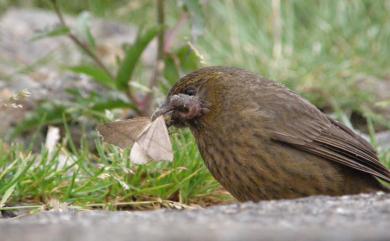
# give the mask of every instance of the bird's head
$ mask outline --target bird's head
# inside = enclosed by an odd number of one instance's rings
[[[178,127],[194,127],[199,126],[207,115],[215,114],[220,101],[218,99],[218,87],[217,82],[226,74],[223,67],[207,67],[198,70],[187,75],[180,79],[170,90],[165,102],[153,113],[152,120],[163,114],[167,125],[170,126],[172,125]]]

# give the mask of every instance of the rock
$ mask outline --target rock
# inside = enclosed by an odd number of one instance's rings
[[[44,11],[36,10],[30,10],[10,9],[0,18],[0,50],[2,53],[2,57],[0,60],[0,72],[12,77],[19,70],[27,67],[42,61],[39,65],[32,69],[33,72],[39,71],[40,67],[48,64],[53,65],[60,63],[76,63],[80,61],[81,57],[80,53],[75,48],[66,38],[49,38],[36,41],[30,41],[36,31],[42,30],[58,22],[53,14],[48,14]]]
[[[352,196],[336,197],[319,196],[293,200],[269,201],[218,206],[205,209],[186,210],[182,211],[174,210],[160,210],[145,212],[123,212],[89,211],[45,212],[38,215],[15,219],[6,219],[0,220],[0,231],[3,241],[26,240],[34,241],[57,240],[82,240],[86,241],[99,240],[218,240],[270,240],[279,241],[286,240],[333,240],[338,241],[359,240],[363,241],[378,240],[390,240],[390,194],[377,193]]]
[[[0,61],[0,73],[5,72],[12,75],[16,67],[27,66],[48,58],[47,60],[40,64],[37,68],[51,66],[57,70],[62,65],[75,65],[81,61],[81,53],[67,37],[47,38],[41,39],[37,41],[31,41],[32,37],[38,32],[54,26],[59,22],[55,14],[50,11],[35,9],[24,9],[10,8],[0,19],[0,49],[2,53]],[[111,21],[101,20],[92,18],[91,23],[91,30],[95,38],[99,55],[103,61],[109,64],[113,64],[115,60],[112,56],[121,55],[122,48],[123,43],[133,43],[137,34],[137,28],[133,26]],[[145,52],[144,60],[149,63],[154,60],[155,49],[150,48]],[[68,25],[72,27],[73,32],[77,32],[75,29],[77,19],[74,17],[66,16],[65,18]],[[7,64],[11,70],[1,68],[3,64]]]
[[[20,122],[27,114],[35,109],[42,100],[51,100],[59,102],[72,100],[66,89],[71,88],[82,90],[86,92],[95,91],[104,94],[108,92],[89,78],[64,71],[64,66],[73,66],[81,63],[82,59],[81,51],[66,37],[48,38],[35,41],[30,41],[35,33],[58,23],[58,19],[53,12],[39,9],[23,9],[11,8],[0,17],[0,69],[0,89],[15,92],[25,89],[29,90],[31,96],[25,104],[23,109],[2,111],[0,115],[2,122],[0,126],[0,135],[5,135],[15,124]],[[136,37],[137,28],[133,26],[116,22],[91,18],[91,30],[96,38],[97,52],[100,58],[109,66],[113,66],[118,55],[123,55],[122,47],[123,43],[133,43]],[[143,61],[146,66],[154,63],[156,48],[154,43],[143,54]],[[77,21],[75,17],[65,16],[68,26],[75,26]]]

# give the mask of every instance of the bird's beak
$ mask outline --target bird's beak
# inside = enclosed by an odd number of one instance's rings
[[[160,116],[163,115],[164,119],[165,122],[168,127],[172,124],[172,116],[173,108],[166,102],[161,106],[153,113],[151,118],[152,120],[153,121]]]

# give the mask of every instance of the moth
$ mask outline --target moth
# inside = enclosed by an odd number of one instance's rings
[[[130,159],[133,163],[140,164],[144,164],[152,160],[157,161],[173,161],[173,156],[172,145],[169,136],[167,127],[164,120],[163,116],[161,116],[152,121],[147,117],[140,117],[126,120],[122,120],[100,125],[97,128],[98,132],[103,136],[104,141],[122,148],[131,147]]]

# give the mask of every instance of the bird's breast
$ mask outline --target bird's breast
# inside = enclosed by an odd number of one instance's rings
[[[272,164],[268,158],[265,144],[265,140],[261,140],[261,136],[257,136],[251,130],[251,126],[244,123],[236,123],[232,128],[221,130],[218,128],[212,129],[206,128],[200,131],[194,133],[201,155],[207,167],[215,178],[231,193],[240,201],[267,199],[271,199],[270,190],[275,189],[278,185],[278,181],[276,173],[278,171]]]

